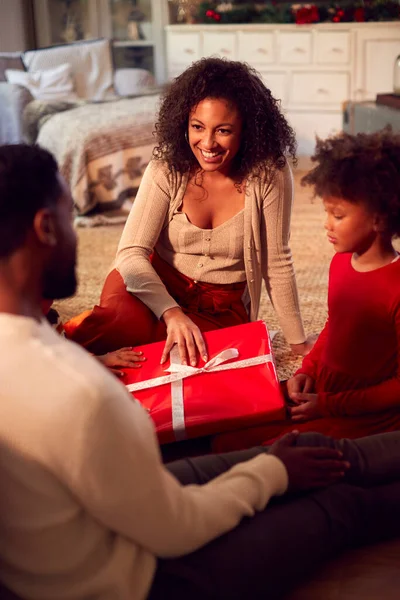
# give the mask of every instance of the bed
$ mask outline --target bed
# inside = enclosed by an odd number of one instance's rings
[[[154,127],[160,96],[156,93],[132,98],[124,98],[96,103],[86,102],[74,104],[52,102],[32,101],[27,105],[24,115],[24,126],[29,141],[37,143],[52,152],[56,158],[61,172],[70,186],[78,215],[85,215],[94,211],[104,211],[120,207],[126,199],[134,196],[155,144]]]
[[[102,212],[120,207],[126,199],[134,195],[155,144],[154,131],[160,91],[156,86],[153,75],[142,69],[131,68],[113,70],[109,39],[89,40],[19,53],[0,53],[0,143],[13,143],[22,141],[39,144],[53,153],[65,178],[70,185],[78,215]]]

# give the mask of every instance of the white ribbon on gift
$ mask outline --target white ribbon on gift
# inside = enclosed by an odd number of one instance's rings
[[[177,441],[186,439],[183,388],[183,380],[198,374],[240,369],[267,363],[273,361],[272,354],[267,354],[225,364],[229,360],[239,357],[239,351],[235,348],[230,348],[221,352],[200,368],[180,364],[180,359],[178,349],[175,345],[170,354],[170,367],[164,370],[171,374],[127,385],[128,391],[133,392],[160,386],[160,385],[171,384],[171,394],[172,426]]]

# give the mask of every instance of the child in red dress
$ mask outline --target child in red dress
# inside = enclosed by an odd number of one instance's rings
[[[287,383],[289,420],[217,437],[214,449],[219,451],[250,446],[274,438],[295,427],[302,431],[316,431],[336,437],[355,437],[400,429],[400,260],[391,240],[400,234],[400,137],[386,130],[374,134],[343,135],[318,142],[313,160],[316,166],[303,178],[303,183],[313,185],[316,194],[322,197],[326,213],[325,227],[328,239],[336,253],[330,267],[328,299],[328,320],[311,352],[303,359],[302,366]]]

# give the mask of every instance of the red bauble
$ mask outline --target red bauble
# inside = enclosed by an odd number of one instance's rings
[[[334,21],[332,22],[340,22],[342,21],[345,14],[344,10],[340,8],[338,8],[332,20]]]
[[[315,23],[319,22],[319,14],[317,6],[313,5],[312,5],[310,9],[310,21],[311,23]]]
[[[315,23],[319,22],[319,14],[317,6],[313,5],[309,7],[302,7],[297,10],[295,16],[296,24],[306,24]]]
[[[365,20],[365,11],[363,7],[359,7],[355,9],[354,14],[354,18],[356,22],[364,22]]]
[[[213,18],[215,13],[213,10],[207,10],[206,13],[206,17]]]

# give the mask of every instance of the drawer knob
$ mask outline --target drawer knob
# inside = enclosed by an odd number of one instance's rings
[[[229,49],[221,48],[220,51],[223,54],[229,54],[232,52]]]
[[[194,52],[194,50],[190,48],[186,48],[185,47],[184,52],[188,54],[193,54]]]
[[[295,47],[294,50],[296,53],[304,53],[305,51],[305,49],[301,47]]]
[[[318,88],[317,91],[317,93],[321,94],[325,94],[329,93],[328,90],[327,90],[324,88]]]
[[[258,52],[262,54],[268,54],[268,50],[264,48],[258,48],[257,51]]]

